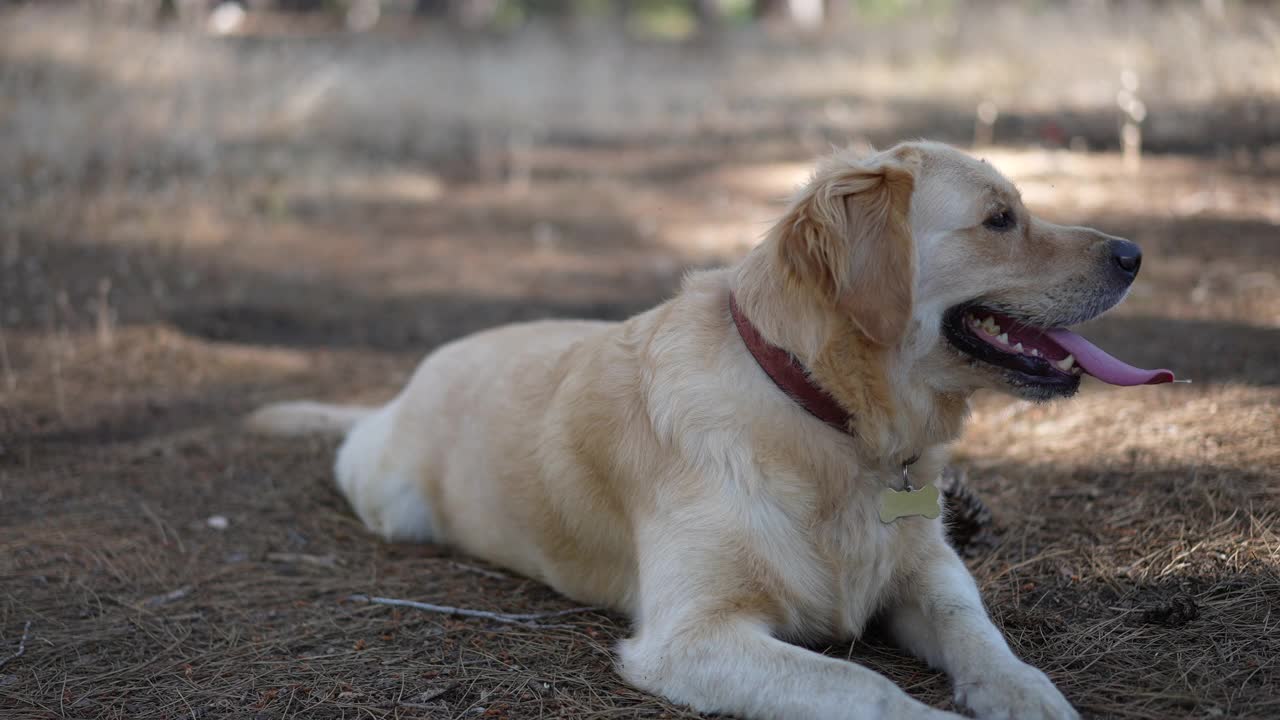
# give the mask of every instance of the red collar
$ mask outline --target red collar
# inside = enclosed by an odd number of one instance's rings
[[[780,389],[810,414],[842,432],[852,434],[852,417],[830,395],[815,384],[802,364],[786,350],[768,343],[741,311],[734,296],[730,292],[729,303],[730,311],[738,331],[746,347],[758,364]]]

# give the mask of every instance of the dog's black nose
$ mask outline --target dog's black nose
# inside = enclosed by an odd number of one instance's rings
[[[1126,240],[1113,240],[1111,244],[1112,257],[1116,265],[1131,278],[1136,276],[1141,265],[1142,255],[1140,247],[1134,243]]]

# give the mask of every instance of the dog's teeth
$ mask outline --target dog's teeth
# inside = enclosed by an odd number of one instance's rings
[[[1024,349],[1023,344],[1019,342],[1013,348],[1014,351],[1018,353],[1024,353]]]
[[[1031,350],[1031,354],[1035,357],[1040,357],[1041,355],[1040,351],[1034,348]]]
[[[1082,370],[1079,366],[1075,366],[1071,371],[1073,375],[1077,375],[1077,376],[1082,374]]]
[[[1075,359],[1073,355],[1069,354],[1067,357],[1061,360],[1056,363],[1057,367],[1064,371],[1070,371],[1074,365]]]
[[[996,340],[1002,344],[1008,345],[1008,337],[1007,333],[1002,333],[996,337]]]

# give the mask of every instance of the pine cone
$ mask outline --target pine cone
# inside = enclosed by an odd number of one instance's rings
[[[939,485],[945,500],[945,524],[948,542],[964,557],[973,557],[995,544],[994,522],[991,512],[981,500],[965,483],[965,473],[952,467],[947,467],[941,474]]]

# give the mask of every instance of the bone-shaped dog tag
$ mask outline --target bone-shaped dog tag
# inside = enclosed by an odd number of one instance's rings
[[[880,494],[879,516],[883,523],[889,523],[901,517],[919,515],[930,519],[937,518],[940,513],[939,498],[940,494],[937,488],[931,484],[914,491],[897,491],[886,488]]]

